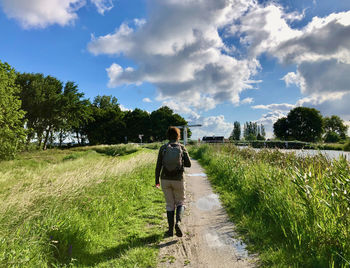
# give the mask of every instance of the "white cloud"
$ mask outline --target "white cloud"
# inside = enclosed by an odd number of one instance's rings
[[[251,107],[254,109],[258,109],[269,110],[269,112],[265,114],[264,114],[257,120],[255,121],[259,124],[263,124],[265,128],[267,138],[271,138],[274,136],[273,131],[273,125],[278,119],[286,116],[290,110],[296,107],[296,105],[285,103],[279,103],[279,104],[257,105]]]
[[[244,99],[239,103],[244,104],[250,104],[254,102],[254,99],[249,97]]]
[[[96,6],[98,13],[100,13],[102,15],[107,11],[109,11],[114,7],[113,2],[112,0],[91,0],[92,3]]]
[[[276,104],[260,105],[256,105],[251,107],[254,109],[264,109],[272,111],[288,111],[294,108],[295,106],[296,105],[286,103],[282,103],[280,104]]]
[[[294,37],[281,43],[271,50],[284,64],[292,63],[297,64],[297,71],[289,73],[282,78],[286,83],[287,86],[291,84],[296,84],[306,96],[326,96],[330,94],[342,93],[350,91],[350,79],[349,75],[350,67],[350,11],[346,12],[334,13],[323,18],[315,17]]]
[[[292,27],[291,22],[304,18],[304,12],[287,12],[279,5],[272,1],[262,6],[253,0],[219,0],[215,1],[203,0],[199,1],[195,0],[178,1],[174,0],[150,0],[147,21],[137,19],[131,24],[122,24],[112,33],[92,39],[88,46],[89,51],[94,54],[122,55],[131,59],[135,64],[136,68],[126,68],[114,63],[107,69],[110,88],[125,84],[140,84],[148,81],[157,87],[159,94],[157,99],[174,107],[179,106],[189,114],[212,109],[221,102],[230,101],[235,105],[253,103],[251,97],[240,101],[240,92],[252,88],[257,81],[252,81],[254,76],[261,68],[256,58],[264,52],[278,58],[281,63],[297,65],[297,70],[287,74],[282,78],[287,85],[296,84],[305,97],[318,98],[319,104],[330,94],[345,94],[350,88],[350,45],[350,11],[330,14],[323,18],[315,17],[305,26],[301,28]],[[279,107],[255,105],[254,109],[267,109],[273,112],[265,115],[265,118],[275,118],[277,112],[283,113],[295,106],[291,104],[278,104]],[[239,37],[243,48],[225,45],[225,37]],[[243,52],[248,47],[248,53]]]
[[[128,80],[128,76],[133,77],[134,75],[133,68],[129,67],[124,69],[119,65],[115,63],[114,63],[108,68],[106,68],[107,73],[110,80],[109,81],[108,85],[109,87],[113,87],[119,85],[126,84],[130,84],[132,83]],[[141,81],[136,81],[135,79],[134,83],[137,84],[141,84]]]
[[[307,107],[314,108],[320,111],[323,116],[328,116],[337,115],[343,120],[345,124],[350,125],[350,111],[349,107],[350,99],[350,92],[340,93],[341,92],[336,92],[331,94],[317,95],[312,96],[303,98],[296,102],[295,106],[302,106]],[[348,135],[350,135],[350,128],[348,131]]]
[[[275,110],[273,111],[272,111],[262,115],[260,119],[259,119],[255,121],[259,124],[263,124],[265,128],[266,136],[266,138],[273,138],[274,134],[273,133],[273,124],[280,118],[284,117],[289,113],[286,111]]]
[[[183,115],[187,115],[191,120],[195,119],[195,120],[200,118],[200,115],[188,105],[185,105],[174,100],[165,100],[167,101],[163,101],[162,106],[167,106],[173,110],[174,112]]]
[[[350,92],[350,64],[341,63],[334,59],[333,60],[329,60],[309,62],[304,62],[299,65],[296,73],[288,73],[283,79],[286,83],[288,85],[293,83],[300,87],[302,93],[308,95],[325,95],[346,92]]]
[[[88,46],[88,50],[92,53],[96,55],[103,53],[108,54],[119,54],[123,52],[128,53],[132,48],[132,42],[127,38],[135,31],[126,24],[124,22],[116,31],[115,33],[103,36],[96,39],[94,35],[92,35],[92,39]]]
[[[228,138],[233,129],[233,123],[232,123],[225,121],[225,117],[222,115],[217,115],[219,116],[202,117],[196,120],[196,123],[201,123],[203,127],[195,127],[191,128],[192,134],[192,139],[196,139],[201,138],[204,136],[223,136],[226,138]]]
[[[272,52],[274,48],[283,42],[294,38],[300,34],[300,30],[293,29],[289,26],[288,21],[299,20],[302,16],[297,13],[285,13],[281,7],[275,4],[271,4],[264,7],[257,5],[251,8],[247,14],[240,19],[240,24],[237,29],[242,35],[241,42],[248,46],[252,55],[256,56],[266,52]]]
[[[266,52],[273,56],[278,58],[281,63],[286,64],[295,64],[298,69],[294,72],[287,73],[283,78],[287,86],[294,84],[298,86],[306,98],[317,99],[318,106],[322,113],[332,110],[340,114],[347,114],[348,107],[340,105],[330,99],[330,96],[338,96],[338,101],[340,95],[350,91],[350,41],[350,11],[330,14],[324,18],[314,17],[305,27],[298,29],[293,28],[289,25],[288,20],[290,18],[298,19],[298,14],[286,14],[284,10],[274,4],[271,4],[265,7],[257,6],[252,8],[241,20],[241,25],[237,27],[242,35],[241,41],[249,47],[250,54],[257,55]],[[312,105],[312,102],[304,102],[305,104]],[[262,108],[262,106],[255,106],[255,108]]]
[[[336,59],[341,62],[350,63],[350,11],[347,12],[333,13],[323,18],[315,17],[304,27],[300,29],[293,28],[289,25],[289,21],[298,20],[303,18],[303,14],[297,13],[286,13],[283,8],[274,3],[272,3],[264,7],[257,5],[249,9],[246,15],[241,18],[239,26],[235,25],[234,29],[242,34],[241,41],[248,46],[253,55],[260,55],[261,53],[268,52],[272,55],[279,58],[281,62],[285,63],[298,64],[307,61],[314,61]]]
[[[201,127],[195,127],[191,128],[192,134],[191,138],[196,140],[205,136],[223,136],[228,138],[233,129],[233,123],[226,121],[224,115],[212,116],[208,117],[204,117],[194,109],[187,105],[184,105],[184,103],[174,101],[174,100],[163,101],[162,106],[167,106],[172,109],[176,113],[178,113],[184,116],[187,122],[188,120],[189,125],[197,124],[201,124]]]
[[[143,98],[143,100],[142,101],[147,103],[151,103],[153,101],[149,98]]]
[[[76,10],[86,3],[82,0],[34,0],[30,1],[26,0],[1,0],[0,2],[2,6],[4,11],[9,18],[13,18],[19,21],[23,27],[27,28],[34,27],[43,28],[49,25],[56,24],[63,26],[70,24],[77,18]]]
[[[132,111],[132,109],[126,108],[124,105],[120,104],[119,106],[122,112],[123,111]]]
[[[290,72],[284,76],[281,80],[284,80],[287,86],[289,86],[293,84],[294,84],[300,87],[300,86],[302,82],[302,78],[297,74],[299,73]]]
[[[146,20],[145,19],[141,19],[135,18],[134,20],[134,24],[138,27],[139,27],[143,26],[146,22]]]
[[[66,26],[71,24],[78,19],[77,11],[87,4],[87,0],[0,0],[0,5],[2,6],[3,10],[8,17],[19,21],[23,28],[44,28],[56,24],[62,26]],[[114,7],[112,0],[90,0],[96,7],[100,15]]]
[[[345,92],[347,93],[342,93],[330,94],[322,96],[318,96],[308,97],[302,99],[297,102],[297,106],[303,106],[315,108],[321,112],[323,116],[327,116],[336,115],[340,116],[343,120],[348,121],[350,120],[350,111],[349,107],[350,99],[350,92]]]
[[[350,90],[349,76],[344,74],[349,73],[350,67],[350,11],[330,14],[322,18],[318,17],[314,17],[306,26],[300,29],[292,28],[288,22],[291,20],[298,20],[304,16],[299,13],[287,13],[280,7],[273,3],[263,7],[258,5],[251,8],[240,20],[241,24],[236,29],[242,34],[241,41],[248,46],[251,54],[256,55],[267,52],[276,57],[284,64],[297,64],[297,72],[292,72],[283,77],[287,85],[294,84],[299,85],[303,94],[321,94],[331,92],[342,92]]]
[[[284,63],[298,63],[320,61],[325,61],[334,59],[340,62],[350,64],[350,11],[346,12],[336,13],[331,14],[324,18],[314,17],[311,22],[298,32],[296,36],[278,44],[274,49],[277,57]]]
[[[171,97],[177,101],[185,100],[187,104],[197,109],[213,109],[219,102],[230,101],[236,104],[240,102],[239,93],[246,89],[253,88],[253,83],[257,83],[250,78],[256,73],[260,66],[258,61],[254,58],[244,59],[238,59],[225,53],[231,49],[226,47],[219,33],[220,29],[230,26],[234,20],[239,18],[254,3],[248,0],[232,1],[221,0],[215,1],[198,1],[152,0],[149,7],[151,11],[147,20],[132,26],[123,23],[114,33],[92,39],[88,46],[89,51],[96,55],[100,54],[123,55],[131,59],[136,63],[137,67],[129,71],[114,63],[107,69],[109,77],[109,86],[114,87],[119,85],[132,83],[139,84],[145,81],[152,83],[156,86],[159,92],[158,100],[166,100]]]

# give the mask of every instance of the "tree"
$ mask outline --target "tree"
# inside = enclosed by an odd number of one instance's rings
[[[253,123],[251,122],[246,122],[244,125],[243,131],[243,135],[245,140],[255,140],[256,138],[255,132],[253,127]]]
[[[124,121],[124,114],[121,110],[117,98],[110,96],[103,95],[105,96],[96,96],[91,106],[91,118],[85,126],[84,131],[87,135],[90,144],[113,144],[120,143],[124,142],[124,140],[126,129],[126,125]]]
[[[150,116],[151,123],[152,129],[152,136],[155,141],[162,141],[167,139],[166,134],[166,132],[169,126],[176,126],[187,125],[187,121],[179,115],[173,112],[174,111],[169,108],[170,107],[164,106],[157,110],[152,112]],[[190,137],[191,133],[189,130],[188,134]]]
[[[22,73],[17,75],[16,82],[19,85],[20,89],[19,95],[21,100],[21,106],[24,111],[26,111],[25,118],[26,122],[27,134],[27,146],[30,142],[39,131],[40,118],[43,111],[40,106],[41,101],[41,97],[40,87],[36,86],[44,79],[42,74],[36,74]]]
[[[258,133],[256,137],[257,140],[265,140],[265,129],[263,125],[264,124],[259,124],[261,125],[257,125],[257,133]]]
[[[265,139],[266,135],[266,133],[265,128],[263,124],[262,123],[260,129],[261,133],[260,131],[262,137]]]
[[[143,141],[148,142],[146,141],[150,141],[151,133],[151,127],[150,114],[147,112],[137,108],[132,111],[128,111],[126,112],[124,117],[124,121],[126,125],[126,131],[125,135],[126,135],[128,141],[137,142],[139,142],[139,135],[143,133]]]
[[[258,125],[257,122],[246,122],[244,126],[244,136],[245,140],[265,140],[265,134],[266,136],[264,125],[262,124]]]
[[[314,142],[320,140],[321,136],[323,132],[323,120],[322,116],[319,111],[313,108],[302,107],[298,107],[293,109],[288,113],[287,117],[281,118],[274,123],[274,133],[276,137],[281,139],[288,140],[294,139],[296,140],[308,142]]]
[[[75,133],[77,141],[80,145],[84,143],[84,137],[83,126],[91,119],[91,113],[90,104],[89,100],[83,99],[84,93],[78,92],[78,86],[74,82],[68,81],[65,85],[61,99],[60,111],[62,119],[58,125],[56,130],[59,134],[59,141],[61,145],[67,133]]]
[[[241,132],[241,127],[239,122],[237,121],[234,122],[234,127],[231,133],[230,138],[231,139],[236,140],[236,141],[240,140]]]
[[[38,147],[41,148],[46,149],[49,136],[62,120],[61,98],[63,85],[61,81],[51,76],[45,76],[42,74],[32,74],[24,73],[22,74],[18,74],[16,82],[21,88],[20,94],[20,98],[22,101],[22,108],[26,113],[25,120],[26,118],[28,131],[27,142],[28,144],[35,135],[38,141]]]
[[[49,136],[56,127],[61,123],[63,119],[62,108],[62,93],[63,85],[61,81],[51,76],[44,77],[43,90],[43,96],[44,96],[42,104],[42,108],[45,112],[42,115],[42,127],[44,131],[43,144],[43,149],[46,150]],[[41,143],[41,139],[39,142],[39,148]]]
[[[298,107],[293,109],[288,113],[287,117],[289,132],[292,138],[301,141],[310,142],[314,142],[320,140],[323,130],[323,121],[322,116],[319,111],[313,108],[303,107]]]
[[[287,140],[289,137],[289,129],[288,122],[286,117],[285,117],[278,119],[273,125],[273,127],[274,135],[278,138],[282,140]]]
[[[325,117],[323,120],[323,125],[325,133],[325,141],[328,142],[336,142],[340,140],[341,139],[345,139],[348,126],[344,125],[344,122],[339,116],[333,115],[330,117]]]
[[[9,64],[0,62],[0,159],[6,159],[13,158],[15,154],[20,148],[24,141],[25,137],[25,131],[23,125],[23,120],[25,112],[21,108],[21,102],[18,97],[19,89],[15,83],[16,75],[15,71]]]

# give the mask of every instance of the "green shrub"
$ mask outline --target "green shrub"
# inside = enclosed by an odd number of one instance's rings
[[[190,139],[188,142],[188,145],[195,145],[199,143],[197,142],[199,141]]]
[[[123,145],[125,144],[120,144],[120,145],[100,146],[92,147],[93,149],[94,150],[99,153],[111,156],[121,156],[133,153],[138,151],[139,150],[139,146],[136,144],[129,144]]]
[[[344,146],[344,151],[350,151],[350,139]]]
[[[75,152],[67,155],[63,157],[63,161],[74,160],[75,160],[85,155],[90,152],[92,151],[83,151],[81,152]]]
[[[155,150],[158,150],[162,145],[162,143],[158,142],[154,142],[156,143],[151,143],[142,145],[143,149],[144,148]]]
[[[338,143],[334,144],[321,144],[317,145],[317,149],[324,150],[336,150],[340,151],[343,150],[344,146],[342,144]]]
[[[340,141],[341,139],[340,135],[338,133],[334,132],[329,132],[325,135],[324,140],[325,142],[330,143],[335,143]]]

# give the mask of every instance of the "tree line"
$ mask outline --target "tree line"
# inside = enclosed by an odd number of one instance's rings
[[[287,116],[279,119],[273,125],[274,134],[278,139],[285,140],[297,140],[307,142],[318,142],[322,141],[332,143],[338,142],[346,139],[348,126],[345,125],[343,120],[339,116],[333,115],[329,117],[323,117],[317,109],[305,107],[296,107],[289,112]]]
[[[263,124],[258,124],[257,122],[253,122],[249,121],[251,122],[246,122],[243,127],[243,136],[244,140],[250,141],[253,140],[265,140],[266,133],[265,128]],[[241,138],[241,127],[240,122],[236,121],[234,123],[234,127],[230,135],[229,139],[239,141]]]
[[[17,151],[21,150],[35,143],[38,149],[45,149],[54,142],[61,146],[69,135],[74,135],[76,142],[81,145],[88,143],[92,145],[99,144],[111,144],[129,142],[140,142],[139,135],[142,135],[143,141],[148,142],[165,140],[168,126],[173,125],[186,125],[187,121],[168,107],[164,106],[150,113],[137,108],[132,111],[122,111],[117,99],[112,96],[96,96],[92,102],[84,97],[84,93],[80,92],[77,83],[70,81],[65,83],[50,75],[46,76],[40,73],[20,73],[8,64],[0,62],[0,159],[5,159],[13,157]]]
[[[312,142],[320,142],[333,143],[345,141],[347,137],[348,126],[345,125],[343,120],[338,116],[334,115],[327,117],[323,117],[319,111],[313,108],[303,107],[296,107],[289,112],[287,116],[279,119],[274,123],[273,128],[275,138],[286,141],[297,140],[295,141]],[[264,125],[256,122],[246,122],[243,127],[243,139],[248,141],[257,140],[265,140],[266,133]],[[237,141],[241,139],[241,126],[239,122],[235,120],[233,129],[228,139]]]

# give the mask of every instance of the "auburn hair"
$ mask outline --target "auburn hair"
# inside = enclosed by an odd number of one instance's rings
[[[169,140],[179,140],[180,138],[180,129],[176,127],[172,126],[170,126],[167,131],[167,136]]]

